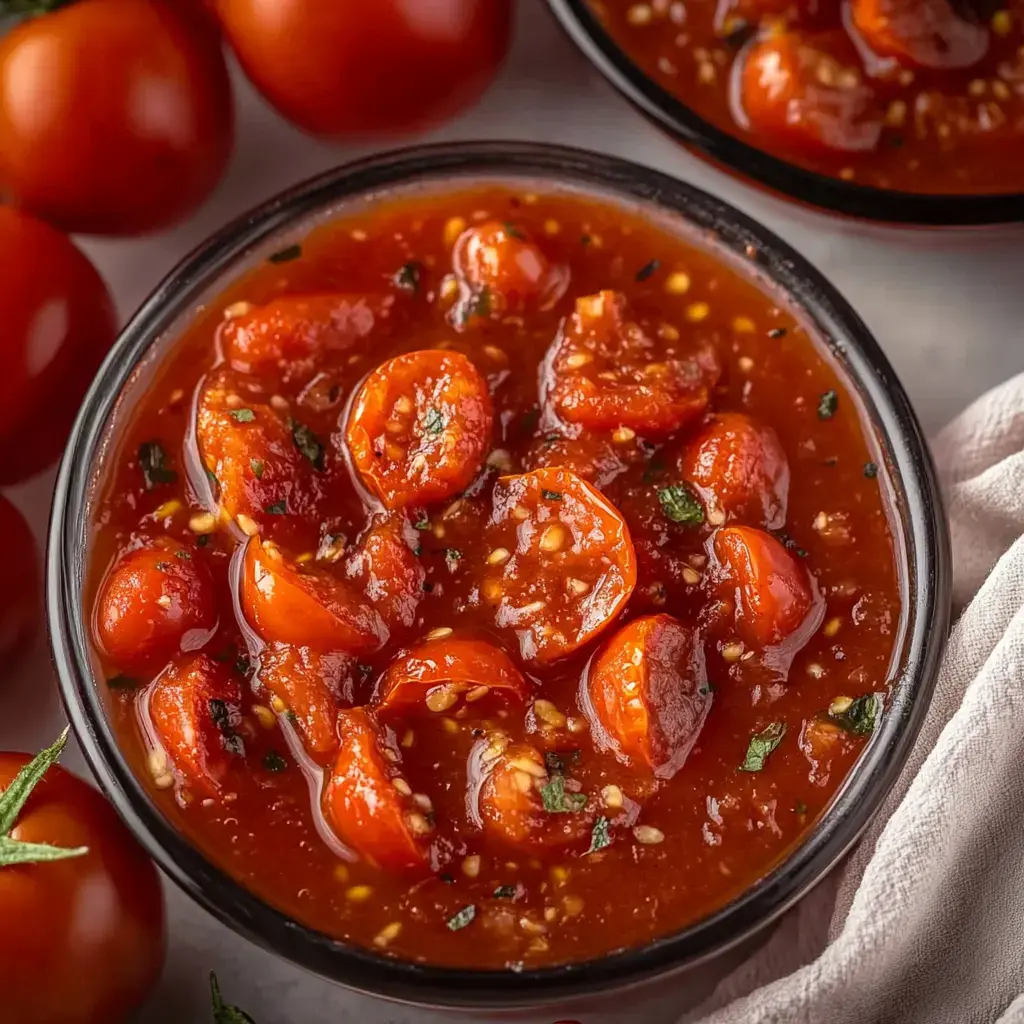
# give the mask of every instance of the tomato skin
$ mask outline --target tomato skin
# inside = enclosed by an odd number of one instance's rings
[[[36,635],[42,616],[39,566],[34,537],[24,517],[10,501],[0,494],[0,535],[5,538],[6,546],[3,585],[0,589],[0,658],[12,661],[25,652]]]
[[[907,65],[940,70],[966,69],[979,62],[988,51],[989,35],[988,28],[960,16],[950,0],[852,0],[849,7],[852,24],[868,46],[880,56],[893,58]]]
[[[26,213],[0,205],[0,252],[9,253],[0,282],[0,322],[4,324],[0,345],[5,369],[0,379],[0,486],[20,483],[43,470],[61,455],[74,419],[89,384],[116,335],[116,318],[111,296],[91,263],[64,235]]]
[[[507,51],[511,29],[512,0],[442,0],[428,4],[378,0],[371,5],[358,0],[212,0],[227,37],[249,78],[275,108],[299,127],[315,135],[392,134],[425,131],[476,102],[493,79]]]
[[[58,766],[52,766],[32,792],[10,835],[17,840],[66,847],[87,846],[90,853],[78,858],[0,869],[0,972],[4,1019],[21,1024],[108,1024],[129,1019],[147,997],[160,975],[165,951],[164,902],[157,870],[105,799],[89,785]],[[0,752],[0,790],[5,789],[31,758],[26,754]]]
[[[224,170],[233,146],[234,118],[230,83],[218,36],[198,12],[168,0],[84,0],[17,25],[0,43],[0,191],[8,192],[15,204],[70,232],[135,235],[169,226],[192,212],[212,190]]]
[[[159,666],[184,649],[195,649],[203,644],[217,624],[218,616],[213,579],[205,563],[195,557],[182,558],[182,553],[190,554],[184,546],[168,538],[161,538],[158,542],[127,552],[114,563],[103,582],[97,603],[96,634],[98,644],[105,655],[121,670],[131,672]]]
[[[612,636],[588,671],[585,694],[598,724],[595,735],[603,734],[608,744],[623,761],[641,766],[665,780],[681,769],[698,737],[713,700],[707,681],[702,644],[694,631],[666,614],[637,618]]]
[[[401,795],[394,785],[394,779],[400,776],[400,756],[390,737],[383,733],[367,708],[354,708],[340,713],[338,723],[341,744],[334,767],[325,788],[323,802],[326,817],[344,843],[384,870],[404,873],[425,871],[429,866],[430,852],[424,815],[419,813],[413,798]],[[415,835],[410,821],[419,825]],[[382,752],[387,749],[391,758]]]
[[[413,549],[418,543],[414,529],[403,516],[377,523],[362,539],[346,559],[345,572],[347,576],[382,617],[392,635],[402,629],[409,629],[414,624],[418,607],[424,593],[423,588],[426,574]]]

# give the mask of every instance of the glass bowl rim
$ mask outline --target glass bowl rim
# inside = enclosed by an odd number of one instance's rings
[[[723,953],[760,931],[820,881],[858,838],[899,773],[922,722],[934,684],[949,619],[951,583],[949,538],[934,466],[909,401],[873,337],[841,295],[793,249],[744,214],[692,186],[628,161],[579,149],[499,140],[417,146],[362,158],[303,182],[233,220],[182,260],[154,290],[124,328],[94,380],[77,417],[57,477],[50,520],[46,568],[46,603],[51,649],[64,707],[87,760],[101,787],[140,842],[165,873],[204,908],[241,935],[297,965],[361,992],[420,1005],[485,1009],[537,1006],[637,984],[657,975],[689,969]],[[710,916],[649,943],[577,963],[515,971],[436,966],[391,958],[326,936],[274,909],[212,864],[165,820],[120,752],[93,676],[81,597],[86,504],[95,460],[116,400],[151,347],[225,270],[305,219],[341,203],[379,190],[476,173],[496,180],[526,178],[597,191],[614,201],[659,207],[696,225],[730,233],[733,251],[756,252],[757,267],[827,328],[829,343],[845,360],[839,375],[873,412],[872,423],[892,462],[893,487],[908,510],[902,528],[913,579],[906,587],[911,615],[901,684],[866,751],[812,834],[754,887]]]

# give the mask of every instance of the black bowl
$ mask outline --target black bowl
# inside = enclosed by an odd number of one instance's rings
[[[443,1006],[499,1008],[544,1005],[627,985],[702,965],[701,976],[728,951],[762,930],[817,883],[854,843],[879,806],[906,759],[927,707],[948,625],[950,584],[949,541],[934,470],[914,414],[884,355],[852,309],[820,275],[784,243],[747,217],[697,189],[634,164],[580,150],[515,143],[489,142],[415,148],[365,159],[301,184],[230,224],[179,265],[157,288],[124,330],[89,390],[70,439],[55,488],[47,559],[48,623],[64,703],[80,744],[101,785],[135,834],[166,873],[203,906],[237,931],[292,962],[353,988],[393,999]],[[118,746],[107,712],[104,686],[97,687],[83,606],[92,493],[118,422],[143,391],[148,373],[197,305],[215,295],[230,277],[302,235],[308,226],[342,205],[383,191],[429,183],[472,183],[481,179],[527,181],[594,193],[671,223],[682,236],[710,248],[801,315],[858,400],[887,479],[906,610],[891,703],[862,757],[827,812],[803,845],[745,894],[704,920],[652,943],[587,962],[516,972],[451,969],[396,960],[331,939],[296,922],[257,898],[208,861],[171,826],[133,773]]]
[[[935,226],[973,226],[1024,222],[1024,192],[991,194],[932,194],[880,189],[845,181],[815,172],[775,156],[710,123],[648,76],[608,33],[585,0],[548,0],[549,6],[571,39],[614,87],[657,126],[715,164],[792,199],[850,217],[904,225]]]

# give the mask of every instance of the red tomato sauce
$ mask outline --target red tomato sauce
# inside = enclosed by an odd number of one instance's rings
[[[650,77],[713,125],[770,153],[814,171],[864,185],[911,192],[954,194],[1021,191],[1024,186],[1024,28],[1020,8],[1009,2],[958,3],[953,0],[733,0],[590,0],[591,5],[621,49]]]
[[[752,280],[664,228],[599,199],[492,188],[387,200],[321,228],[268,260],[203,309],[154,374],[109,457],[95,517],[88,596],[98,657],[125,752],[169,819],[214,862],[272,905],[327,934],[403,958],[452,965],[513,968],[577,960],[651,940],[708,914],[745,890],[802,841],[856,760],[884,703],[901,628],[901,597],[885,479],[855,399],[798,318]]]

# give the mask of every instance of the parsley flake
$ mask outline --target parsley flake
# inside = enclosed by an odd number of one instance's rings
[[[418,292],[420,285],[422,270],[422,265],[417,261],[411,261],[402,265],[392,278],[393,284],[399,289],[414,294]]]
[[[272,254],[268,258],[268,262],[275,264],[290,262],[300,258],[302,254],[302,247],[298,244],[294,244]]]
[[[284,498],[263,508],[265,513],[273,515],[283,515],[287,514],[287,503]]]
[[[184,549],[180,549],[175,552],[177,558],[187,561],[191,559],[191,553]]]
[[[848,703],[843,698],[833,702],[828,711],[828,715],[832,722],[854,735],[867,735],[874,731],[880,706],[880,700],[876,694],[869,694],[857,698]]]
[[[255,414],[252,409],[248,408],[230,409],[228,414],[239,423],[249,423],[255,421]]]
[[[244,757],[245,753],[244,743],[235,730],[240,716],[223,700],[215,698],[209,700],[209,711],[214,724],[221,734],[223,745],[228,752]]]
[[[161,561],[156,563],[156,569],[161,572],[166,572],[171,569],[171,564],[165,561]]]
[[[592,829],[591,838],[591,843],[589,848],[587,854],[593,853],[610,845],[612,841],[610,830],[610,820],[603,816],[599,816],[596,820]]]
[[[837,410],[838,404],[838,396],[836,390],[830,389],[821,395],[817,411],[819,419],[826,420],[833,418]]]
[[[642,267],[635,275],[635,281],[640,282],[645,281],[653,275],[660,267],[660,260],[653,259]]]
[[[494,890],[493,895],[495,898],[504,899],[513,899],[517,893],[517,885],[501,885]]]
[[[413,524],[414,528],[419,531],[427,531],[431,529],[429,518],[425,511],[421,511],[417,514],[417,518]]]
[[[293,441],[296,447],[300,452],[313,466],[318,471],[324,471],[324,447],[317,437],[308,427],[301,423],[293,420],[291,426]]]
[[[878,467],[876,463],[868,461],[863,468],[863,474],[865,478],[874,479],[878,476]]]
[[[438,435],[444,430],[446,423],[445,419],[441,411],[434,407],[430,407],[427,412],[423,422],[423,430],[427,433]]]
[[[268,771],[275,773],[279,773],[283,771],[287,768],[287,762],[280,754],[275,751],[268,751],[264,756],[262,760],[263,767]]]
[[[779,744],[787,731],[785,723],[781,722],[772,722],[761,731],[751,736],[745,758],[738,770],[748,772],[757,772],[763,770],[767,758]]]
[[[459,326],[464,326],[472,317],[487,317],[491,315],[492,308],[490,288],[483,286],[467,302],[463,303],[456,318]]]
[[[511,238],[518,240],[525,240],[526,236],[514,225],[509,222],[504,222],[502,226],[506,234]]]
[[[571,813],[581,811],[586,804],[588,798],[582,793],[565,792],[566,778],[562,775],[555,775],[539,790],[545,811],[552,813]]]
[[[563,494],[560,492],[544,489],[542,489],[542,496],[545,500],[554,501],[563,501]]]
[[[684,485],[671,485],[660,489],[657,493],[664,515],[672,522],[688,525],[699,525],[703,523],[705,518],[703,509],[700,503]]]
[[[258,459],[252,458],[250,461],[250,467],[254,476],[258,479],[262,479],[264,471],[264,462]]]
[[[137,456],[140,467],[142,471],[146,490],[151,490],[159,484],[167,484],[175,482],[177,478],[177,473],[167,467],[167,455],[159,442],[151,441],[140,445]]]
[[[209,542],[209,535],[199,535],[196,542],[198,547],[204,547],[208,546]]]
[[[458,563],[462,557],[462,554],[460,550],[455,548],[447,548],[445,551],[445,559],[449,569],[453,569]]]
[[[448,919],[447,924],[448,929],[452,931],[457,931],[462,929],[469,925],[474,919],[476,914],[476,909],[475,905],[467,905],[461,909]]]

